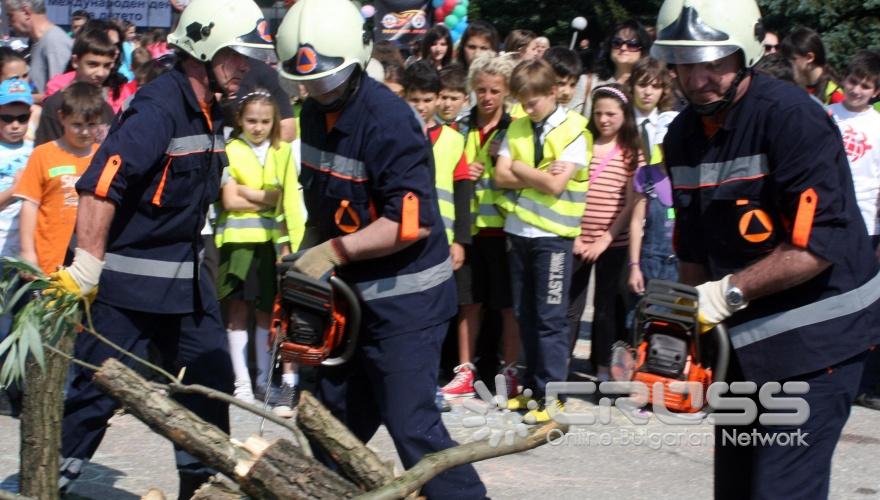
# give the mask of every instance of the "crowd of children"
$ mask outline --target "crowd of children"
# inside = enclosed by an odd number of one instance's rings
[[[662,63],[648,57],[652,35],[638,21],[617,24],[603,43],[594,66],[579,53],[528,30],[512,30],[503,41],[491,22],[472,20],[456,45],[444,24],[431,27],[407,60],[393,43],[375,44],[379,70],[369,72],[412,105],[424,123],[426,142],[433,150],[437,194],[458,289],[459,314],[450,327],[455,367],[438,389],[438,403],[474,395],[480,337],[488,335],[489,350],[500,359],[497,369],[510,409],[529,410],[526,421],[541,422],[550,418],[543,398],[548,381],[566,380],[592,287],[591,364],[598,380],[608,380],[611,345],[627,338],[633,306],[650,279],[677,279],[677,263],[672,238],[675,216],[662,145],[666,129],[682,105],[671,73]],[[29,83],[26,57],[9,48],[0,48],[0,256],[20,256],[49,273],[63,263],[75,222],[77,198],[74,186],[117,114],[124,111],[132,94],[160,73],[170,57],[161,32],[149,32],[138,42],[132,26],[78,18],[68,71],[51,77],[42,95]],[[224,173],[213,238],[219,253],[216,288],[225,308],[229,342],[235,374],[235,396],[245,401],[271,401],[278,414],[291,415],[298,383],[297,366],[283,364],[278,384],[273,384],[268,329],[277,286],[275,264],[282,255],[299,250],[305,221],[297,175],[297,150],[282,139],[278,103],[266,89],[258,87],[237,98],[226,149],[230,164]],[[867,231],[879,242],[878,199],[880,192],[880,114],[872,107],[880,94],[880,53],[861,50],[838,81],[827,63],[820,35],[804,27],[769,42],[764,71],[785,74],[824,104],[841,129]],[[872,382],[866,386],[867,404],[880,408]]]

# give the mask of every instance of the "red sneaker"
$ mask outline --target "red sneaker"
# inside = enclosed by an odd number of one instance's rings
[[[475,376],[475,368],[473,364],[469,363],[465,363],[454,368],[456,375],[448,384],[441,389],[445,399],[451,399],[465,397],[473,397],[475,394],[473,385]]]

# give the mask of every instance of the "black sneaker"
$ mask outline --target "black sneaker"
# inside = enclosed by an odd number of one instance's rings
[[[863,393],[858,396],[855,401],[855,404],[874,410],[880,410],[880,395],[876,394],[868,393]]]
[[[440,412],[447,412],[451,411],[451,406],[449,402],[445,398],[441,387],[437,386],[435,394],[435,404],[437,408]]]
[[[0,415],[18,418],[21,411],[20,402],[13,401],[13,400],[5,389],[0,389]]]
[[[273,408],[273,412],[277,415],[284,418],[291,418],[294,413],[294,409],[298,402],[299,396],[297,387],[284,384],[282,384],[279,400]]]

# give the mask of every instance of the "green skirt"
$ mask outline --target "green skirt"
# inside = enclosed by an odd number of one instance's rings
[[[271,242],[257,243],[224,244],[220,249],[220,260],[218,270],[217,295],[219,299],[233,298],[255,303],[256,310],[271,313],[277,289],[276,256],[274,246]]]

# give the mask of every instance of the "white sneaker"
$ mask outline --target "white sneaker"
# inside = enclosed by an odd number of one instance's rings
[[[254,395],[249,382],[246,385],[237,383],[235,385],[234,392],[233,394],[235,398],[243,402],[250,404],[255,404],[256,402]]]

